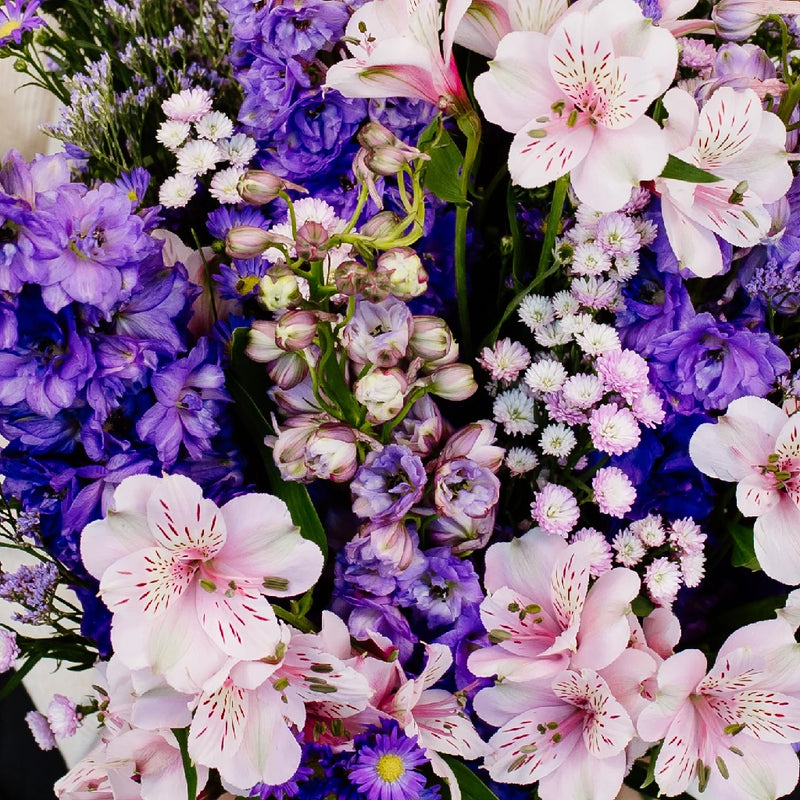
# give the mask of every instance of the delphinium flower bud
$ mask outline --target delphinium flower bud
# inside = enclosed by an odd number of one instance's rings
[[[431,393],[447,400],[459,401],[467,399],[474,394],[478,387],[471,367],[465,364],[450,364],[438,369],[429,376],[428,383]]]
[[[365,406],[367,410],[367,420],[375,424],[380,424],[388,421],[399,414],[405,404],[405,396],[408,390],[408,382],[403,372],[399,368],[392,367],[387,369],[375,369],[356,382],[354,388],[354,394],[359,403]]]
[[[315,477],[336,482],[347,482],[353,477],[358,467],[358,456],[355,436],[351,427],[338,423],[324,423],[316,428],[307,441],[305,451],[305,459],[310,471]]]
[[[280,192],[289,189],[304,193],[308,192],[305,188],[272,173],[261,170],[249,170],[243,174],[238,183],[237,188],[240,195],[245,202],[251,205],[259,206],[270,202],[279,196]]]
[[[402,220],[395,212],[389,211],[382,211],[372,217],[363,224],[360,229],[360,233],[365,236],[377,239],[384,239],[390,235],[397,227]]]
[[[225,246],[227,254],[233,258],[243,260],[260,256],[272,243],[272,237],[265,229],[254,226],[240,225],[231,229],[227,236]]]
[[[277,321],[275,328],[275,342],[278,347],[287,351],[300,351],[308,347],[313,341],[317,331],[318,317],[314,311],[303,309],[293,309],[282,315]]]
[[[440,367],[457,361],[459,350],[458,346],[447,323],[441,318],[427,315],[418,315],[413,317],[413,330],[409,343],[411,351],[415,357],[421,358],[427,367]]]
[[[276,311],[288,308],[300,301],[302,297],[297,279],[293,273],[273,268],[260,281],[259,299],[268,310]]]
[[[295,238],[295,252],[298,257],[308,261],[322,260],[329,248],[328,244],[330,237],[328,231],[319,223],[311,220],[304,223],[297,231]]]
[[[409,300],[420,295],[427,290],[428,275],[418,255],[413,249],[406,247],[397,247],[389,250],[381,255],[377,261],[376,270],[378,274],[387,274],[391,293],[402,300]]]
[[[713,6],[711,17],[715,24],[718,35],[725,40],[742,41],[752,36],[760,26],[767,16],[787,14],[792,15],[800,14],[800,3],[793,0],[721,0]]]

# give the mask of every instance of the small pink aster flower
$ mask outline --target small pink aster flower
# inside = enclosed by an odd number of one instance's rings
[[[619,297],[619,289],[615,282],[590,275],[591,276],[580,277],[573,280],[570,290],[575,298],[585,307],[597,310],[613,308]]]
[[[702,533],[701,529],[694,521],[691,516],[671,522],[669,530],[669,540],[673,547],[675,549],[686,555],[691,555],[702,553],[707,535]]]
[[[44,715],[37,711],[31,711],[25,716],[25,720],[29,727],[38,747],[44,751],[55,749],[56,744],[55,737],[48,721]]]
[[[520,343],[507,338],[496,341],[492,348],[485,347],[478,358],[478,363],[489,372],[492,380],[510,382],[515,380],[523,369],[527,368],[531,360],[530,352]]]
[[[548,414],[552,420],[569,425],[576,425],[586,423],[588,418],[585,412],[568,402],[562,393],[558,393],[547,395],[544,402]]]
[[[578,275],[589,276],[599,275],[610,270],[612,266],[611,257],[596,242],[585,242],[578,245],[574,250],[571,270]]]
[[[48,706],[47,713],[47,720],[54,735],[60,738],[67,738],[72,736],[76,733],[80,718],[75,703],[64,695],[59,694],[55,694]]]
[[[212,106],[210,94],[204,88],[196,87],[191,89],[186,89],[173,95],[162,103],[162,110],[169,119],[184,122],[194,122],[200,120],[210,111]]]
[[[655,514],[651,514],[644,518],[631,523],[630,530],[637,535],[644,545],[649,548],[658,547],[663,544],[666,538],[666,532],[663,526],[661,517]]]
[[[607,467],[598,471],[592,482],[592,486],[594,493],[594,499],[601,512],[617,518],[622,518],[631,508],[636,498],[636,491],[627,475],[620,469],[616,467]]]
[[[12,668],[16,659],[19,655],[20,651],[16,639],[15,633],[4,629],[0,629],[0,673],[4,673]]]
[[[632,567],[639,563],[644,556],[645,550],[641,540],[628,527],[618,533],[614,538],[612,542],[612,546],[617,555],[616,559],[618,563],[626,567]]]
[[[534,496],[534,500],[531,506],[531,513],[534,520],[547,532],[565,537],[574,527],[580,514],[576,499],[571,490],[566,487],[551,483],[547,483]]]
[[[546,358],[532,364],[526,371],[524,380],[527,386],[533,391],[547,394],[558,391],[566,380],[567,374],[561,363],[552,359]]]
[[[682,66],[695,70],[710,70],[713,66],[716,56],[716,49],[713,45],[695,37],[683,37],[677,40],[681,49],[680,62]]]
[[[657,605],[670,606],[674,601],[681,586],[681,573],[679,565],[665,557],[658,557],[645,570],[644,582],[651,600]]]
[[[619,455],[629,451],[638,445],[641,435],[638,425],[632,413],[626,408],[620,408],[614,403],[607,403],[592,411],[590,415],[589,426],[589,431],[594,447],[602,452],[614,455]]]
[[[596,232],[596,238],[599,245],[603,250],[613,256],[630,254],[639,249],[641,243],[639,235],[632,220],[624,214],[617,212],[606,214],[598,221]]]
[[[594,366],[605,385],[607,391],[619,393],[628,403],[632,403],[634,399],[643,395],[650,387],[648,376],[648,365],[644,358],[632,350],[625,349],[601,354],[596,360]]]
[[[604,394],[603,382],[597,375],[580,373],[569,377],[562,388],[563,399],[569,404],[581,409],[587,409],[593,406],[601,400]]]
[[[680,558],[680,565],[684,583],[688,588],[694,588],[698,586],[705,575],[705,557],[703,553],[696,553],[694,554],[685,555]]]
[[[612,569],[613,555],[611,546],[602,533],[596,529],[587,527],[575,531],[571,537],[571,543],[578,541],[587,542],[591,547],[589,554],[590,560],[590,573],[591,577],[598,577]]]
[[[633,399],[632,408],[634,416],[639,423],[649,428],[653,428],[661,424],[664,420],[666,414],[662,400],[658,395],[651,391],[647,391]]]

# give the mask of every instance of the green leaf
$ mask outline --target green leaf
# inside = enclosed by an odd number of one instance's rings
[[[497,796],[488,788],[482,780],[459,759],[449,755],[441,754],[441,756],[452,770],[455,775],[462,793],[464,800],[498,800]]]
[[[457,204],[463,204],[467,202],[461,188],[459,178],[464,161],[464,157],[443,124],[441,117],[437,116],[420,135],[417,147],[429,155],[430,159],[425,165],[424,186],[442,200]]]
[[[642,618],[646,617],[654,610],[655,606],[646,596],[641,594],[632,601],[631,608],[632,612],[638,617]]]
[[[327,559],[327,537],[305,486],[299,483],[286,481],[282,478],[272,456],[272,451],[263,443],[265,436],[273,432],[271,424],[263,408],[268,386],[263,366],[252,362],[245,353],[249,334],[249,328],[237,328],[233,334],[231,353],[231,366],[225,383],[235,402],[235,409],[247,431],[251,434],[261,457],[266,472],[270,490],[287,504],[294,524],[298,526],[303,537],[316,543]]]
[[[686,162],[672,155],[670,155],[660,177],[694,183],[711,183],[718,182],[722,179],[707,171]]]
[[[753,531],[752,527],[736,524],[731,524],[730,530],[733,541],[733,549],[731,557],[731,562],[733,566],[744,567],[754,571],[760,570],[760,565],[757,559],[754,549],[754,544]]]
[[[188,729],[177,728],[172,731],[179,745],[185,777],[187,785],[187,796],[188,800],[196,800],[197,794],[197,773],[192,761],[188,753],[188,737],[189,733]]]
[[[655,771],[656,763],[663,741],[651,750],[646,776],[639,788],[643,789],[654,783],[655,779]]]

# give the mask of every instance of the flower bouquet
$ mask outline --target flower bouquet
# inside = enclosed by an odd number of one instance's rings
[[[793,172],[800,122],[800,3],[790,0],[575,0],[70,0],[6,0],[0,7],[0,55],[63,103],[47,130],[64,148],[28,161],[12,149],[0,166],[0,408],[3,546],[28,552],[34,563],[0,575],[0,596],[15,604],[15,620],[43,627],[39,638],[0,628],[4,695],[42,658],[92,672],[89,697],[59,696],[27,720],[40,747],[51,748],[82,726],[96,731],[95,747],[54,786],[60,800],[208,800],[257,797],[263,800],[604,800],[658,796],[737,800],[784,797],[797,785],[800,730],[800,540],[800,185]]]

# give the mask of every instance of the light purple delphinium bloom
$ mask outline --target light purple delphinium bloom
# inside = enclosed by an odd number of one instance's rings
[[[155,445],[160,460],[168,467],[176,461],[182,443],[192,459],[199,459],[212,449],[210,440],[221,430],[216,420],[220,402],[228,402],[230,398],[224,388],[224,375],[216,360],[210,360],[208,341],[202,338],[188,356],[170,363],[152,377],[151,384],[157,402],[143,414],[135,429],[144,441]]]
[[[342,37],[349,15],[347,6],[337,0],[303,0],[272,6],[265,25],[265,44],[270,44],[287,59],[294,56],[313,57],[318,50],[330,48],[332,43],[337,41]]]
[[[78,184],[68,184],[39,197],[35,217],[31,220],[28,230],[31,238],[43,255],[36,262],[35,281],[43,287],[42,296],[46,306],[55,313],[73,301],[94,306],[106,315],[122,299],[128,296],[137,279],[138,267],[158,246],[144,231],[144,223],[133,211],[133,205],[124,190],[111,184],[103,184],[91,191]]]
[[[424,551],[428,561],[426,570],[416,579],[409,583],[400,599],[401,604],[413,607],[425,617],[431,628],[454,623],[461,615],[466,606],[478,606],[484,598],[476,572],[471,562],[459,558],[453,555],[447,546]]]
[[[402,519],[422,497],[426,481],[426,474],[421,459],[405,446],[389,444],[380,451],[372,451],[367,457],[352,481],[351,488],[354,497],[353,510],[356,515],[363,518],[370,518],[373,522],[384,523]]]
[[[396,365],[407,353],[409,341],[413,330],[413,319],[407,304],[390,295],[381,302],[374,303],[361,299],[357,300],[355,313],[342,332],[342,340],[350,359],[359,364],[372,364],[379,367],[390,367]]]
[[[790,368],[789,358],[773,341],[769,333],[755,331],[717,320],[709,313],[701,313],[689,322],[684,329],[660,336],[653,342],[650,355],[651,373],[655,375],[668,402],[678,413],[689,414],[702,410],[724,409],[735,399],[748,395],[763,397],[771,390],[777,377]]]
[[[434,477],[434,502],[439,513],[447,517],[455,517],[462,514],[472,518],[482,518],[488,516],[499,500],[500,482],[490,469],[480,466],[469,458],[457,458],[445,462],[437,470]]]

